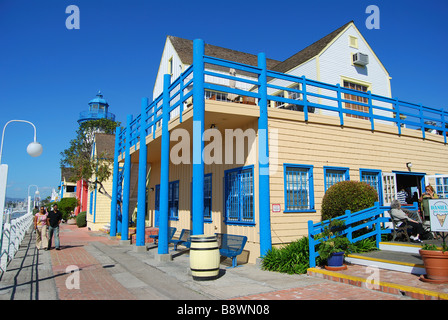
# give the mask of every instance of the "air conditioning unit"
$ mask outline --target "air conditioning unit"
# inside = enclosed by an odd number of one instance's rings
[[[368,55],[361,53],[358,52],[358,53],[353,54],[353,63],[357,65],[366,66],[369,62]]]

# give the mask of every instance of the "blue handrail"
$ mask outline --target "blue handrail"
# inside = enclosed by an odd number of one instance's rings
[[[374,206],[354,213],[349,210],[343,215],[333,219],[334,220],[341,220],[345,222],[346,229],[341,234],[345,234],[352,244],[353,243],[374,236],[376,237],[376,245],[378,249],[381,239],[381,235],[391,233],[392,229],[382,229],[381,225],[386,222],[390,222],[390,218],[384,216],[384,212],[391,210],[390,206],[380,206],[378,202],[375,202]],[[310,267],[316,267],[316,259],[319,255],[316,248],[322,240],[315,237],[324,231],[324,227],[329,225],[330,220],[326,220],[321,222],[315,223],[309,219],[308,224],[309,252],[310,258]],[[353,232],[365,228],[372,230],[358,237],[353,238]],[[418,210],[418,206],[415,202],[412,206],[407,206],[406,210]],[[356,224],[360,222],[363,222],[357,226]]]

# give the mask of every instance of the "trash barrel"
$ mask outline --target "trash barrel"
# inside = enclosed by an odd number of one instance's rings
[[[220,256],[218,244],[216,236],[212,235],[194,235],[190,237],[190,268],[192,273],[193,279],[198,281],[213,280],[217,278],[219,273]]]

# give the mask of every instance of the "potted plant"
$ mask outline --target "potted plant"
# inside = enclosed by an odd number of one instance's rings
[[[426,275],[420,277],[421,280],[425,282],[438,283],[448,283],[448,247],[444,241],[440,250],[435,244],[425,244],[419,251],[423,261],[426,271]]]
[[[352,245],[349,239],[342,234],[345,228],[345,222],[338,220],[330,220],[329,224],[325,226],[323,232],[319,234],[317,238],[322,240],[318,248],[318,253],[322,260],[327,262],[326,269],[333,270],[339,270],[347,268],[343,264],[345,253],[352,251]]]

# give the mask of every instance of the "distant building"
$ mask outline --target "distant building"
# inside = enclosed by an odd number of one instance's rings
[[[92,183],[89,187],[87,201],[87,227],[95,231],[103,228],[110,223],[111,201],[110,196],[112,193],[112,176],[107,180],[102,182],[102,189],[99,183]],[[98,162],[112,160],[114,156],[115,134],[96,133],[94,137],[94,145],[92,149],[92,158],[96,158]],[[95,174],[91,179],[93,181],[97,181]],[[113,162],[110,166],[111,173],[113,169]]]
[[[59,193],[58,198],[54,201],[59,201],[64,198],[69,198],[76,197],[76,190],[77,186],[75,182],[72,182],[73,170],[72,168],[61,168],[61,181],[59,189]]]

